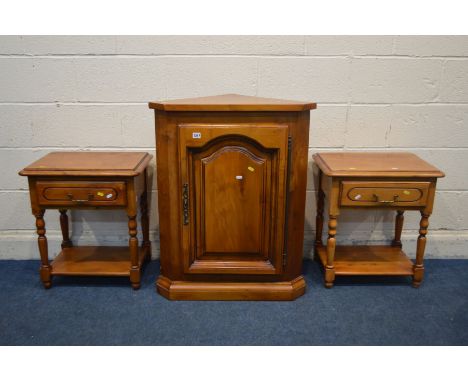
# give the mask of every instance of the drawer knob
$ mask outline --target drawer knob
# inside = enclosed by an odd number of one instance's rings
[[[377,194],[373,194],[374,200],[375,202],[380,203],[387,203],[385,204],[393,203],[398,201],[398,195],[394,195],[393,200],[380,200],[378,195]]]
[[[81,203],[92,201],[94,197],[94,195],[90,193],[88,195],[88,199],[74,199],[72,194],[70,193],[68,193],[67,196],[69,199],[69,200],[74,202]]]

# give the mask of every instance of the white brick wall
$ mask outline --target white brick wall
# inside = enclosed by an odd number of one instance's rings
[[[460,36],[108,36],[2,36],[0,40],[0,251],[0,258],[38,258],[35,242],[34,221],[30,211],[26,179],[17,176],[18,170],[51,150],[120,149],[154,151],[153,113],[146,106],[150,100],[232,93],[315,101],[319,108],[311,113],[310,152],[306,219],[305,256],[310,256],[314,231],[315,193],[311,158],[312,152],[328,150],[410,150],[446,171],[447,178],[440,180],[428,238],[427,257],[468,257],[468,180],[466,166],[468,159],[468,37]],[[72,215],[73,240],[79,243],[125,243],[128,237],[124,212],[75,211]],[[393,213],[375,211],[365,215],[349,211],[340,218],[337,238],[342,242],[384,241],[390,239],[393,228]],[[58,212],[48,211],[46,217],[51,256],[57,252],[59,240]],[[418,214],[408,212],[406,216],[404,236],[410,255],[414,254]],[[157,257],[157,190],[153,189],[151,205],[151,228]]]

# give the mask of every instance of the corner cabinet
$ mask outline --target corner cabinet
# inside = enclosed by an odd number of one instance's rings
[[[158,198],[160,242],[161,274],[157,281],[157,292],[170,299],[179,300],[293,300],[305,292],[305,283],[301,274],[308,154],[309,112],[316,104],[234,95],[219,96],[150,103],[150,108],[155,109]]]

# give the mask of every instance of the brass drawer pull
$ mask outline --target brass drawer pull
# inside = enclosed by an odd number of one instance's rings
[[[390,203],[394,203],[398,201],[398,195],[394,195],[393,200],[379,200],[379,196],[377,194],[373,194],[374,200],[375,202],[380,203],[384,203],[388,204]]]
[[[69,199],[69,200],[74,202],[81,203],[92,201],[94,199],[94,195],[90,193],[88,195],[88,199],[73,199],[73,195],[70,193],[68,193],[67,196]]]

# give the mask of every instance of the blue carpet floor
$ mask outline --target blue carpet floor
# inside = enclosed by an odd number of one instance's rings
[[[0,261],[0,345],[468,345],[468,260],[426,260],[426,280],[419,289],[411,288],[408,278],[338,278],[335,288],[328,290],[322,286],[322,275],[318,265],[310,260],[303,263],[308,289],[304,296],[293,302],[222,302],[168,301],[155,292],[154,281],[160,265],[154,261],[145,268],[142,289],[133,292],[126,279],[90,278],[55,278],[52,289],[44,290],[39,281],[37,261]]]

